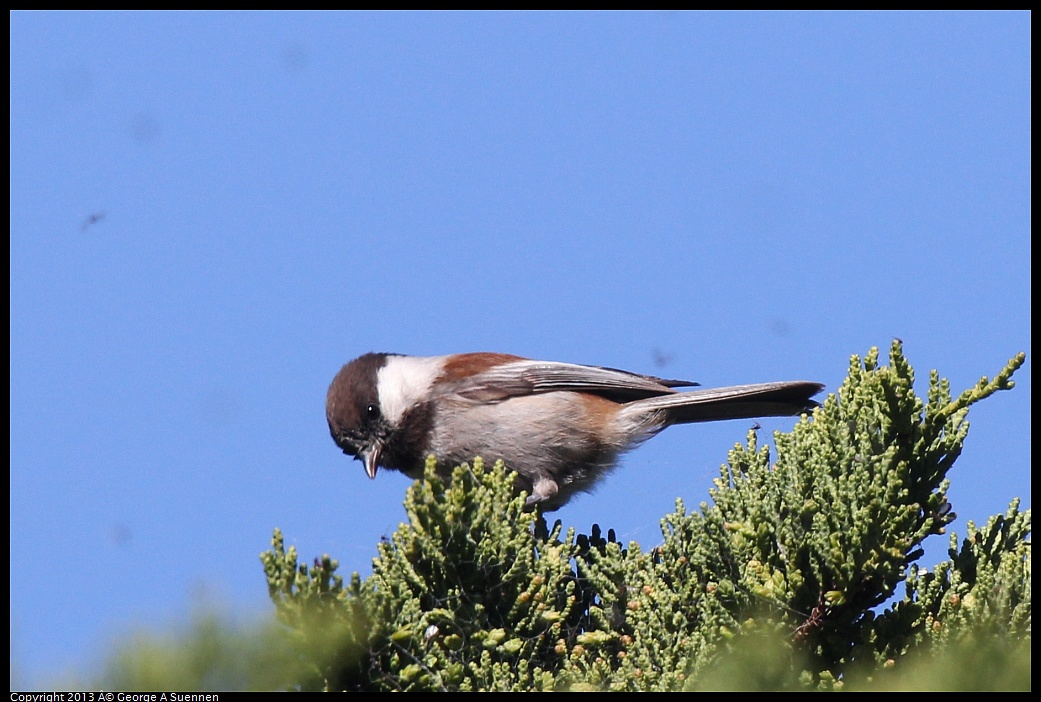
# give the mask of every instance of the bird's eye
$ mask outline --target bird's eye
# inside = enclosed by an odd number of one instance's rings
[[[375,420],[379,418],[381,413],[378,405],[374,404],[368,404],[366,408],[366,417],[370,420]]]

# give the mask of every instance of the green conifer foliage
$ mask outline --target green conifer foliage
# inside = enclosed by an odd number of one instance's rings
[[[1030,513],[1018,511],[1018,501],[980,530],[970,523],[960,550],[952,534],[950,560],[929,572],[916,566],[925,538],[942,533],[955,516],[947,500],[947,474],[964,445],[968,406],[1012,385],[1010,378],[1025,359],[1020,353],[999,374],[952,399],[948,383],[933,372],[924,402],[913,390],[913,370],[894,341],[887,366],[880,365],[877,350],[853,359],[844,385],[790,433],[774,435],[776,458],[751,430],[746,444],[735,446],[700,511],[688,512],[682,503],[662,520],[662,543],[646,551],[634,542],[624,546],[594,525],[589,536],[547,527],[540,515],[526,511],[506,467],[460,466],[449,479],[439,478],[432,468],[407,492],[407,522],[380,546],[371,576],[344,587],[329,556],[303,567],[276,531],[272,550],[262,555],[278,617],[292,631],[296,655],[309,672],[299,683],[301,689],[408,690],[503,690],[604,689],[613,690],[879,688],[896,679],[914,655],[980,639],[1030,641]],[[1029,662],[1007,672],[1012,688],[1029,679]],[[886,607],[903,583],[903,598]]]

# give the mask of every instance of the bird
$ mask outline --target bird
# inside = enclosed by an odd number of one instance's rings
[[[696,382],[660,378],[607,367],[534,360],[506,353],[472,352],[437,356],[414,356],[391,353],[367,353],[345,364],[334,377],[326,397],[326,414],[331,437],[344,454],[362,462],[367,475],[374,480],[380,468],[398,471],[414,479],[422,476],[428,455],[436,458],[439,472],[449,473],[453,467],[479,456],[487,461],[501,460],[518,475],[518,488],[527,492],[526,506],[547,512],[563,507],[574,495],[589,491],[617,465],[620,456],[672,425],[723,420],[798,415],[811,412],[818,404],[812,400],[825,386],[810,381],[786,381],[701,389]]]

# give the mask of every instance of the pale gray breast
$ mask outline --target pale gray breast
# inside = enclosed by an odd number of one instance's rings
[[[532,479],[542,476],[561,478],[561,470],[576,471],[589,464],[594,470],[602,470],[610,466],[623,446],[604,446],[590,430],[591,423],[575,393],[555,392],[517,397],[494,403],[486,403],[458,400],[441,404],[436,418],[432,449],[438,456],[453,462],[470,461],[478,454],[489,463],[501,458],[512,469]],[[589,479],[584,473],[576,479]]]

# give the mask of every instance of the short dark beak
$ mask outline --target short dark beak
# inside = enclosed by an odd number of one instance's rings
[[[375,479],[378,469],[380,453],[380,449],[377,445],[358,454],[357,459],[363,462],[366,473],[370,479]]]

